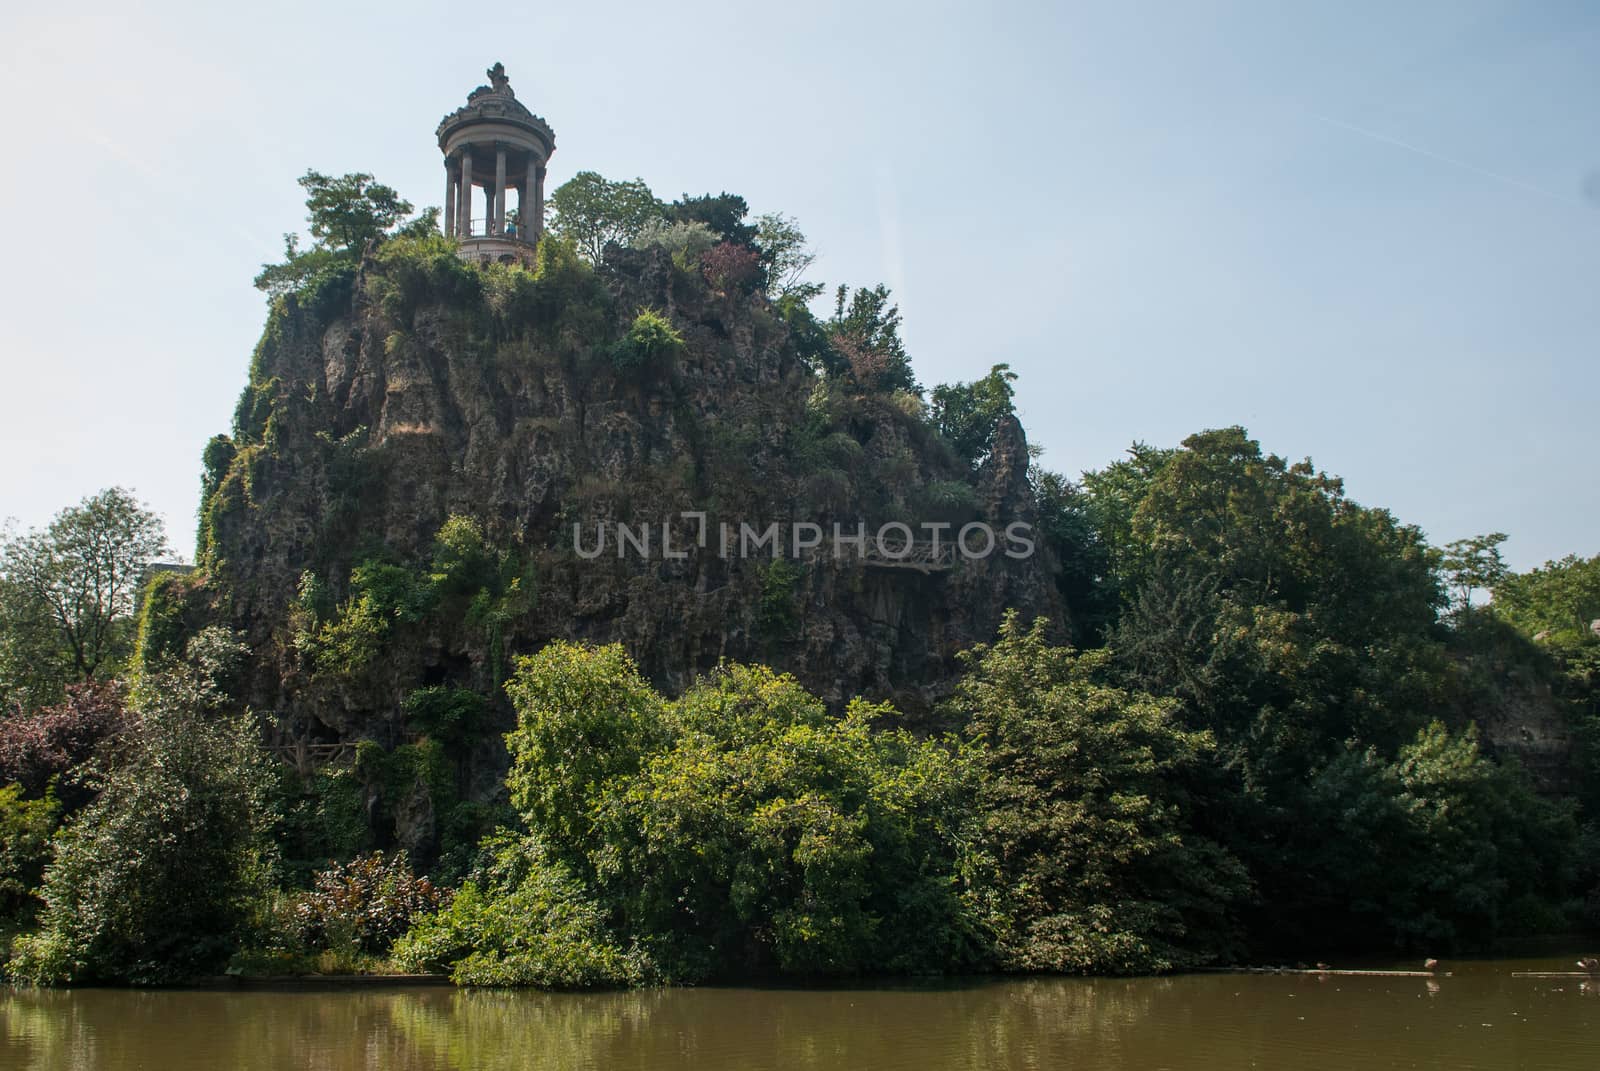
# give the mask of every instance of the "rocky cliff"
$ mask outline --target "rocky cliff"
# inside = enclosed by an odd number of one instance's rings
[[[392,746],[407,734],[399,712],[409,691],[448,684],[495,698],[511,658],[559,637],[622,642],[657,685],[674,692],[723,659],[768,661],[836,704],[858,694],[892,700],[910,722],[924,721],[955,671],[954,654],[991,637],[1008,606],[1066,625],[1048,551],[969,558],[946,550],[924,570],[861,559],[852,546],[740,554],[741,523],[759,532],[775,522],[786,545],[797,523],[850,533],[900,521],[926,540],[925,523],[988,524],[994,531],[1034,519],[1025,436],[1014,418],[1001,420],[989,455],[975,468],[951,453],[910,395],[873,392],[812,370],[787,320],[759,294],[716,288],[659,252],[611,251],[603,267],[545,255],[538,270],[466,267],[438,245],[397,243],[371,251],[361,264],[277,304],[254,359],[233,432],[208,448],[200,553],[216,611],[246,633],[257,654],[251,701],[274,716],[285,739],[333,741],[373,738]],[[396,596],[371,597],[378,619],[343,665],[338,661],[372,562],[440,581],[441,529],[454,517],[482,535],[488,570],[480,589],[406,608]],[[627,350],[629,326],[647,309],[668,320],[682,344]],[[617,548],[617,524],[652,532],[649,553]],[[665,523],[673,557],[660,546]]]

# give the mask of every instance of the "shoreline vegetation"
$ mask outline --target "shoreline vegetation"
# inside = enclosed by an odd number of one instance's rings
[[[929,391],[916,382],[887,287],[838,288],[831,317],[817,313],[804,236],[782,215],[748,222],[744,199],[728,193],[661,202],[642,185],[584,173],[559,190],[536,266],[465,264],[431,221],[369,177],[307,174],[315,244],[262,271],[271,311],[232,432],[206,447],[196,570],[150,568],[171,552],[159,523],[129,492],[111,488],[0,544],[0,939],[10,980],[45,985],[183,985],[224,973],[239,985],[310,984],[342,975],[557,989],[1017,974],[1144,975],[1257,963],[1455,955],[1543,934],[1600,932],[1600,555],[1510,572],[1496,532],[1439,546],[1385,510],[1350,501],[1338,477],[1265,451],[1242,427],[1205,430],[1170,448],[1135,443],[1126,457],[1072,479],[1030,463],[1008,367]],[[997,607],[940,680],[918,710],[873,689],[803,684],[798,675],[849,644],[882,654],[876,680],[891,676],[886,620],[817,618],[868,581],[779,557],[728,575],[727,642],[759,656],[661,667],[671,628],[621,643],[592,617],[539,625],[550,606],[623,605],[669,586],[667,565],[587,588],[566,547],[531,545],[482,516],[409,517],[418,545],[399,550],[362,529],[373,487],[411,474],[379,463],[371,429],[310,422],[318,392],[285,384],[268,359],[296,344],[320,361],[365,331],[395,358],[473,363],[473,376],[540,376],[551,396],[595,382],[623,424],[671,420],[685,451],[629,488],[585,477],[583,501],[611,509],[661,487],[750,503],[781,474],[811,506],[897,520],[921,508],[950,523],[1021,509],[1041,545],[1029,571],[902,576],[895,613],[933,606],[940,584]],[[788,371],[746,378],[795,395],[756,416],[700,421],[684,401],[686,367],[718,369],[729,324],[757,327]],[[554,421],[521,428],[532,455],[558,452]],[[271,551],[297,561],[287,579],[248,573]],[[646,276],[668,299],[650,307],[619,301]],[[315,500],[305,515],[268,513],[297,495]]]

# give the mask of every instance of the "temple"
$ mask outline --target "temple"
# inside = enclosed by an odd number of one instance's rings
[[[546,165],[554,150],[554,134],[549,125],[516,100],[501,62],[486,71],[491,82],[472,91],[465,106],[442,118],[436,132],[447,174],[443,232],[458,239],[462,258],[477,263],[532,263],[543,225]],[[508,203],[512,190],[517,194],[514,210]]]

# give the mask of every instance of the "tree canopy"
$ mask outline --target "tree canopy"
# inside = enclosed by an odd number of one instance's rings
[[[161,520],[123,488],[109,488],[59,512],[47,527],[7,539],[0,547],[0,645],[4,650],[0,696],[44,702],[59,693],[59,686],[69,680],[89,680],[112,669],[131,651],[133,610],[137,588],[151,563],[170,552]]]
[[[264,265],[253,284],[273,297],[301,288],[328,269],[354,260],[371,240],[387,235],[418,236],[435,232],[438,225],[438,208],[429,208],[416,218],[401,224],[414,208],[393,189],[377,182],[370,173],[350,173],[335,177],[309,169],[298,181],[307,194],[305,201],[312,247],[301,249],[299,235],[284,234],[284,261]]]
[[[971,383],[940,384],[931,393],[930,416],[935,426],[962,459],[975,466],[990,449],[996,427],[1003,418],[1013,413],[1014,383],[1017,377],[1008,364],[995,364],[988,375]]]
[[[552,214],[549,232],[573,242],[581,254],[594,264],[601,261],[605,247],[610,244],[629,245],[649,222],[664,217],[664,207],[642,180],[611,181],[593,171],[580,171],[552,193],[549,204]]]

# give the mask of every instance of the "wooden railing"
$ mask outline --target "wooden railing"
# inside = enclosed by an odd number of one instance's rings
[[[356,752],[356,742],[315,743],[303,741],[297,741],[286,744],[270,745],[265,750],[278,756],[304,776],[320,768],[337,764],[346,760],[353,760]]]
[[[955,565],[956,548],[953,541],[941,541],[935,551],[935,544],[930,541],[912,543],[908,551],[898,556],[886,555],[875,540],[868,544],[862,559],[865,565],[878,568],[910,569],[924,573],[947,571]]]

